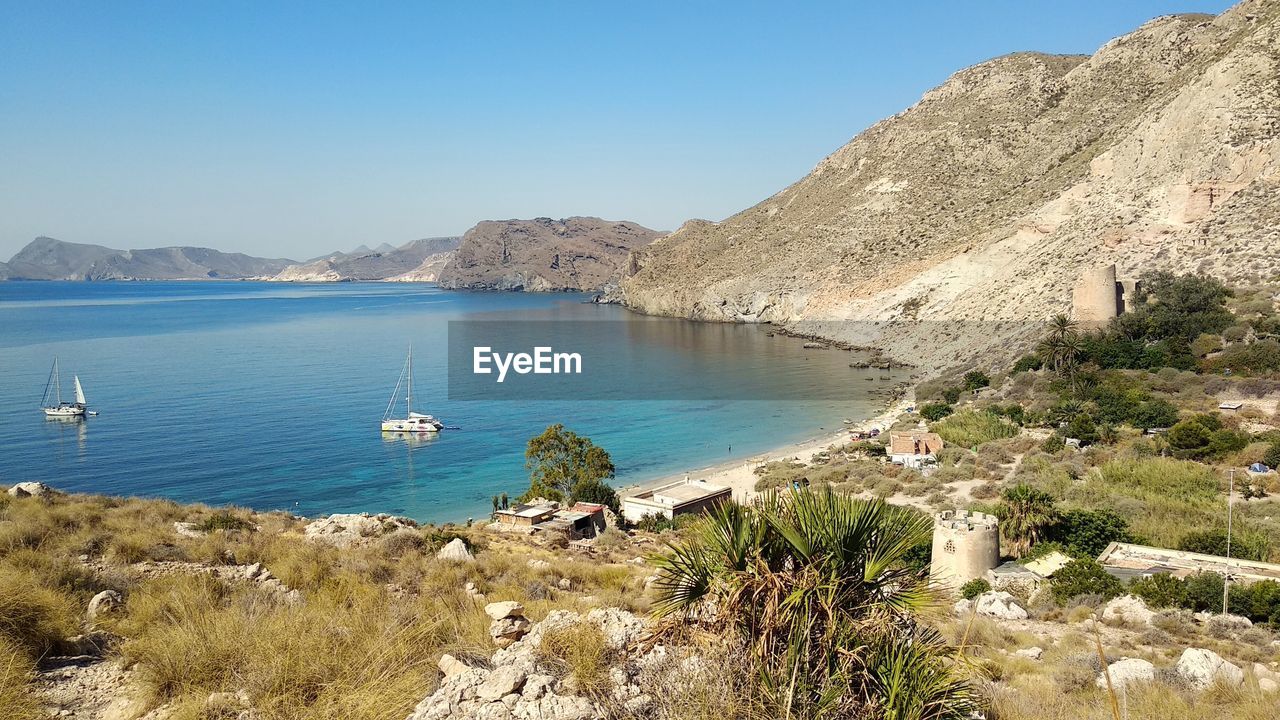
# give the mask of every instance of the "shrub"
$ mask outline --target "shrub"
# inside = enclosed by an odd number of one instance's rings
[[[1190,609],[1196,611],[1221,611],[1223,592],[1223,578],[1216,573],[1208,572],[1200,572],[1188,576],[1185,581],[1187,593],[1186,606]]]
[[[1227,553],[1227,534],[1224,529],[1213,529],[1192,531],[1184,534],[1178,543],[1178,550],[1225,557]],[[1237,530],[1232,536],[1231,557],[1265,562],[1269,554],[1269,545],[1266,538]]]
[[[986,592],[990,591],[991,587],[988,581],[982,578],[975,578],[961,586],[960,591],[961,596],[965,599],[971,600]]]
[[[950,387],[942,390],[942,397],[947,404],[954,404],[958,402],[961,394],[961,389],[958,387]]]
[[[1132,581],[1129,586],[1129,592],[1143,599],[1151,608],[1172,608],[1185,607],[1188,601],[1187,586],[1186,582],[1167,573],[1159,573],[1148,577],[1138,578]]]
[[[963,377],[964,386],[966,390],[973,391],[990,386],[990,378],[984,373],[978,370],[973,370],[966,373]]]
[[[1262,462],[1273,468],[1280,468],[1280,442],[1274,442],[1267,450],[1263,456]]]
[[[55,648],[62,640],[79,632],[79,608],[72,598],[55,590],[41,586],[31,574],[4,567],[0,571],[0,640],[7,641],[9,646],[23,651],[32,662],[38,660]]]
[[[1046,439],[1041,445],[1040,449],[1044,452],[1052,454],[1060,451],[1065,448],[1065,440],[1061,435],[1053,434]]]
[[[207,516],[195,524],[195,529],[202,532],[213,532],[218,530],[227,531],[236,531],[251,530],[255,527],[253,523],[226,510],[219,510]]]
[[[941,403],[930,403],[920,407],[920,415],[927,420],[932,421],[938,421],[954,412],[951,404]]]
[[[1052,594],[1059,604],[1065,604],[1073,598],[1082,595],[1097,595],[1105,599],[1115,598],[1123,593],[1123,586],[1119,580],[1106,572],[1104,568],[1092,559],[1077,559],[1066,565],[1055,573],[1050,582]]]
[[[580,502],[604,505],[608,507],[615,513],[619,512],[619,500],[616,490],[601,480],[593,478],[588,478],[579,481],[573,485],[570,495],[571,502]]]
[[[1016,361],[1012,368],[1012,373],[1017,373],[1042,369],[1043,362],[1039,355],[1033,354],[1029,354],[1023,356]]]
[[[975,447],[994,440],[1013,437],[1019,433],[1018,427],[1005,418],[988,411],[966,411],[941,420],[931,425],[931,429],[947,442],[962,447]]]

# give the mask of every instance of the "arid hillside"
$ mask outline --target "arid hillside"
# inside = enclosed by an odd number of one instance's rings
[[[439,276],[441,287],[461,289],[547,291],[599,290],[618,279],[629,253],[651,243],[660,233],[631,222],[614,222],[592,217],[572,217],[559,220],[540,218],[528,220],[483,221],[465,233],[460,246]]]
[[[809,175],[770,198],[719,223],[692,221],[632,256],[616,299],[641,312],[723,321],[772,322],[800,331],[883,348],[899,359],[928,369],[1016,351],[1047,316],[1070,309],[1071,287],[1084,269],[1115,262],[1123,278],[1150,269],[1207,272],[1230,281],[1272,276],[1280,267],[1280,2],[1247,0],[1220,16],[1190,15],[1159,17],[1086,57],[1017,53],[961,70],[908,110],[874,125],[818,164]]]

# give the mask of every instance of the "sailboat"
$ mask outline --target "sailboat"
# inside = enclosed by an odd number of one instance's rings
[[[74,402],[64,402],[62,398],[58,358],[55,356],[54,361],[41,403],[44,414],[49,417],[58,418],[77,418],[89,415],[97,415],[97,411],[89,411],[82,384],[77,376],[73,375],[74,389]]]
[[[382,432],[438,433],[445,425],[431,415],[414,412],[412,390],[413,380],[412,357],[412,347],[410,347],[405,365],[388,404],[381,423]],[[402,387],[405,387],[405,402],[406,416],[403,420],[392,417]]]

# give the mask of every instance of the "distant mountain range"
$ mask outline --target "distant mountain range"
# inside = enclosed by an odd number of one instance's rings
[[[287,282],[396,281],[407,282],[437,282],[451,288],[542,291],[601,290],[616,282],[629,252],[649,243],[661,234],[630,222],[613,222],[590,217],[480,222],[463,236],[418,239],[397,247],[384,243],[372,249],[364,244],[349,252],[338,251],[306,261],[261,258],[203,248],[179,247],[139,250],[123,250],[38,237],[0,267],[0,280],[142,280],[245,279]]]
[[[91,280],[238,279],[277,273],[293,261],[285,259],[267,259],[197,247],[173,247],[138,250],[118,250],[96,245],[69,243],[46,237],[39,237],[22,249],[6,263],[0,265],[0,279],[63,280]]]
[[[272,277],[264,278],[275,281],[321,282],[394,280],[415,281],[434,281],[441,267],[447,262],[449,254],[459,246],[460,237],[455,236],[429,238],[412,241],[397,248],[384,243],[373,250],[363,245],[348,253],[337,252],[305,263],[288,265]]]

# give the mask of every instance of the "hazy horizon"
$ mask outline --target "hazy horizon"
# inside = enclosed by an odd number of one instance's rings
[[[1094,0],[1061,6],[1002,1],[976,7],[940,2],[867,6],[830,2],[791,8],[756,2],[712,6],[595,4],[317,7],[299,4],[31,4],[0,0],[0,260],[6,260],[37,236],[124,249],[185,245],[300,260],[339,250],[460,234],[480,220],[591,215],[672,231],[689,218],[722,219],[773,195],[869,125],[902,110],[962,67],[1013,51],[1088,53],[1155,16],[1179,12],[1222,12],[1227,0],[1145,0],[1123,4]]]

